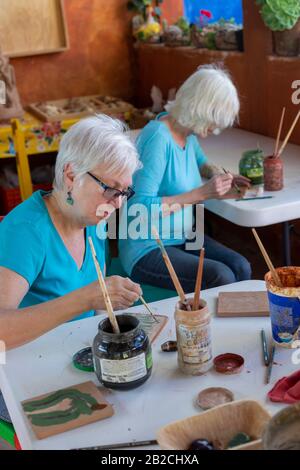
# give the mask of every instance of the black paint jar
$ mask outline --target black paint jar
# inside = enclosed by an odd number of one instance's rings
[[[131,315],[116,315],[116,317],[120,330],[120,334],[116,334],[112,332],[111,324],[108,318],[100,322],[98,328],[98,333],[95,338],[93,344],[93,354],[95,371],[98,379],[105,387],[120,390],[129,390],[137,387],[141,385],[150,377],[152,369],[152,356],[149,338],[141,327],[138,319]]]

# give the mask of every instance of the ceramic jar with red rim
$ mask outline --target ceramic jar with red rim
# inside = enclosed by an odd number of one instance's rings
[[[264,162],[264,187],[265,191],[277,191],[282,190],[284,186],[283,175],[283,162],[280,157],[268,156],[270,157],[265,157]]]

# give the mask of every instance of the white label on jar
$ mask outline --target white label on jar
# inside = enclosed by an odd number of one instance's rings
[[[210,328],[209,325],[196,328],[189,328],[184,325],[178,325],[179,346],[183,361],[188,364],[203,364],[211,360],[212,356]]]
[[[102,380],[105,381],[115,383],[125,383],[134,381],[144,377],[147,373],[146,363],[145,358],[145,354],[143,353],[139,355],[132,358],[119,360],[100,359],[100,361]]]

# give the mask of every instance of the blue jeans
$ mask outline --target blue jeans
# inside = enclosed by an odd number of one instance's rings
[[[251,279],[251,267],[246,258],[209,237],[205,235],[204,242],[205,254],[202,285],[202,289],[206,289],[237,282]],[[136,282],[149,284],[155,286],[174,290],[174,286],[162,257],[161,250],[157,248],[146,255],[138,261],[134,267],[130,278]],[[199,260],[199,250],[186,250],[184,245],[167,246],[166,250],[176,272],[185,293],[189,293],[194,292]]]

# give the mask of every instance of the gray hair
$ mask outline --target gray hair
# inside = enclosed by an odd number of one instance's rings
[[[232,126],[238,115],[240,106],[237,91],[230,77],[229,72],[213,64],[199,67],[197,71],[188,78],[178,90],[175,100],[168,103],[165,108],[176,121],[182,126],[191,130],[197,134],[202,133],[206,133],[208,129],[212,125],[220,129],[224,129],[228,127]]]
[[[99,164],[103,165],[112,174],[119,174],[128,169],[132,174],[140,165],[136,148],[129,136],[125,134],[127,127],[123,122],[103,114],[98,114],[81,120],[72,126],[61,139],[59,150],[56,161],[54,187],[57,190],[64,190],[64,178],[63,176],[65,165],[71,163],[75,176],[80,177],[92,170]]]

